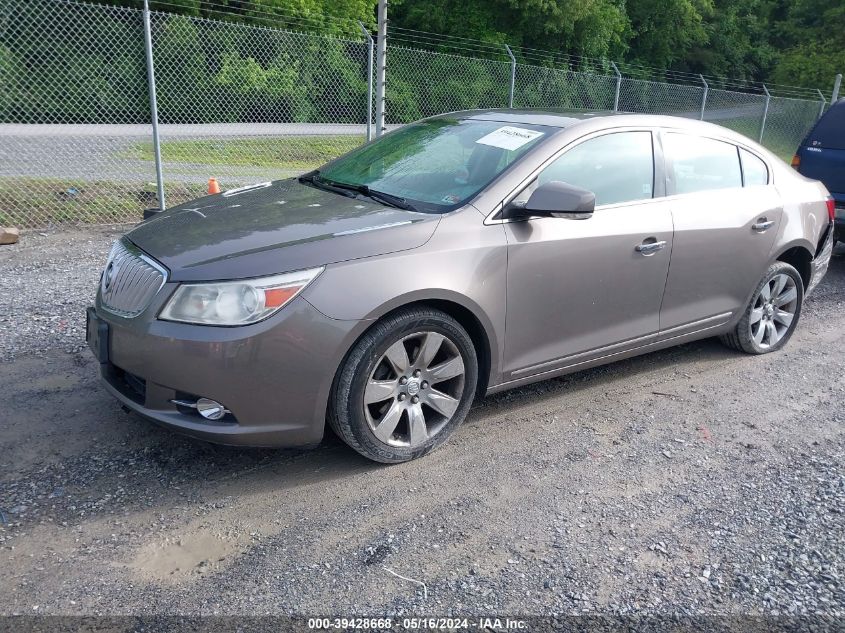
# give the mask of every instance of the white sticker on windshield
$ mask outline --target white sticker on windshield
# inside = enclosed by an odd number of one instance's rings
[[[515,150],[529,142],[544,134],[544,133],[516,127],[506,126],[498,129],[484,136],[476,141],[477,143],[509,150]]]

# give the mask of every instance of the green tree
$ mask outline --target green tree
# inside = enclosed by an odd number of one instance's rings
[[[777,83],[796,84],[814,88],[830,86],[836,73],[845,72],[845,2],[826,0],[779,0],[773,11],[773,42],[778,51],[771,72],[771,79]]]
[[[0,44],[0,86],[4,86],[4,90],[0,90],[0,120],[6,121],[15,119],[15,109],[26,112],[29,104],[22,102],[26,97],[21,92],[17,78],[22,76],[22,66],[16,56],[7,46]]]
[[[677,65],[684,70],[699,73],[743,79],[761,79],[772,65],[776,51],[768,40],[770,28],[770,0],[715,0],[715,10],[705,24],[707,44],[693,46],[684,60]]]
[[[692,49],[707,44],[708,36],[704,21],[713,14],[714,10],[711,0],[631,0],[627,5],[627,12],[631,22],[630,56],[634,61],[659,68],[669,68],[685,60]]]
[[[623,0],[426,0],[395,0],[391,3],[392,21],[407,28],[535,48],[569,52],[589,56],[621,56],[626,47],[626,39],[630,25],[625,12]]]

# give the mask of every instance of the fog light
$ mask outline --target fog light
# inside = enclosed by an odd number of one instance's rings
[[[196,408],[200,415],[209,420],[218,420],[224,417],[228,411],[222,404],[207,398],[199,398],[196,403]]]

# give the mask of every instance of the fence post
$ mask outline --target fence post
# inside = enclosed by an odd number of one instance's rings
[[[511,61],[511,72],[509,92],[509,103],[508,108],[513,108],[514,95],[515,85],[516,63],[516,59],[512,52],[510,47],[506,44],[504,44],[508,55]]]
[[[838,99],[841,85],[842,81],[842,73],[837,74],[835,78],[833,91],[832,93],[831,104],[835,103]]]
[[[375,133],[376,137],[381,136],[385,130],[385,98],[386,63],[387,15],[387,0],[379,0],[378,9],[377,53],[376,88],[376,128]]]
[[[819,95],[821,99],[821,104],[819,114],[817,118],[817,119],[822,117],[824,113],[825,108],[827,104],[827,102],[822,92],[818,89],[816,89],[816,91]]]
[[[703,75],[699,74],[699,77],[704,86],[704,90],[702,100],[700,112],[700,120],[704,120],[705,108],[709,90],[709,86]]]
[[[762,87],[765,93],[766,97],[761,123],[760,131],[759,136],[759,142],[762,143],[770,104],[771,95],[764,83]]]
[[[368,42],[368,55],[367,78],[367,114],[366,135],[367,141],[372,140],[372,112],[373,90],[373,67],[374,45],[373,39],[370,34],[365,25],[359,21],[359,24]]]
[[[143,21],[149,97],[152,123],[153,143],[157,183],[157,193],[160,211],[166,210],[166,203],[165,199],[159,133],[155,78],[149,6],[148,0],[144,0],[143,13]]]
[[[616,83],[614,103],[614,107],[613,111],[618,113],[619,109],[620,92],[621,90],[622,75],[617,66],[615,62],[609,61],[616,75]]]

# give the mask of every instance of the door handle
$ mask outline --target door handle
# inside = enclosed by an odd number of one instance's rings
[[[635,251],[647,256],[665,248],[667,241],[644,241],[643,243],[639,244],[635,247]]]
[[[775,223],[774,221],[770,221],[765,217],[760,217],[757,222],[752,225],[752,230],[759,232],[764,232],[773,226]]]

